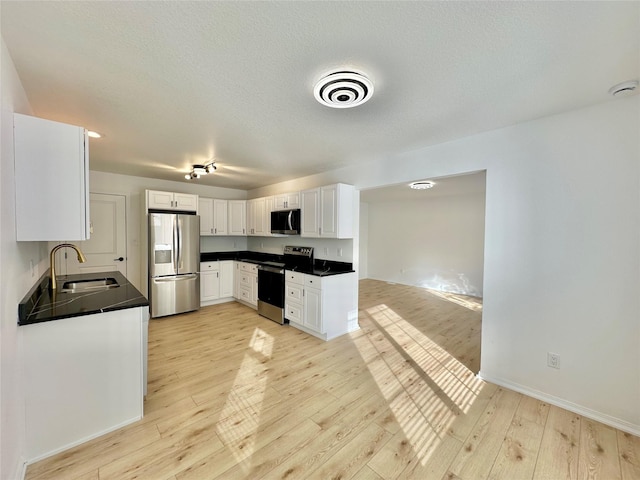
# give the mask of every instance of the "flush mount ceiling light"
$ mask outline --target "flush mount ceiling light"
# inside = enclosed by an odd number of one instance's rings
[[[87,135],[92,138],[103,138],[104,136],[104,135],[98,132],[89,130],[88,132],[87,130]]]
[[[615,85],[609,89],[608,93],[615,97],[619,97],[632,94],[635,91],[639,84],[638,80],[632,80]]]
[[[314,88],[314,95],[317,101],[326,106],[334,108],[351,108],[362,104],[370,99],[374,91],[374,85],[365,75],[359,72],[351,70],[335,70],[324,75],[316,84]]]
[[[198,164],[193,165],[191,172],[185,175],[185,179],[192,180],[190,179],[199,178],[201,176],[214,173],[217,169],[217,166],[215,165],[215,161],[211,161],[211,162],[204,165]]]
[[[434,187],[435,183],[430,181],[417,181],[419,182],[414,182],[409,185],[410,189],[420,190],[429,189],[433,187]]]

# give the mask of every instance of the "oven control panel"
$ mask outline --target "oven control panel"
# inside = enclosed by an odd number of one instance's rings
[[[284,246],[284,255],[292,255],[309,257],[313,257],[313,247],[288,246]]]

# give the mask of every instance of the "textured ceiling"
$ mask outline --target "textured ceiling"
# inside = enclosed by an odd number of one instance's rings
[[[107,138],[91,141],[91,169],[180,181],[191,165],[216,157],[219,172],[196,181],[202,184],[249,189],[450,140],[611,99],[606,90],[615,83],[640,77],[640,2],[167,2],[20,2],[0,1],[3,37],[37,116],[79,125],[104,133]],[[312,98],[313,83],[327,70],[346,66],[366,71],[375,83],[375,94],[368,103],[353,109],[332,109],[321,105]]]

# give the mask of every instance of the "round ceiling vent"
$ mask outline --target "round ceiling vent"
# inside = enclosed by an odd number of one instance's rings
[[[374,88],[373,83],[364,75],[355,71],[342,70],[338,71],[333,71],[327,74],[316,83],[314,90],[314,97],[322,104],[334,108],[351,108],[362,104],[369,100],[373,94]]]
[[[614,97],[618,96],[622,96],[632,94],[639,84],[638,80],[632,80],[615,85],[609,89],[608,93],[614,96]]]

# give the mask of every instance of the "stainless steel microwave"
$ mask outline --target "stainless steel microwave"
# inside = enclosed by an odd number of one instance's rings
[[[300,217],[301,219],[300,209],[293,209],[289,210],[271,211],[271,233],[276,234],[296,235],[300,234]]]

